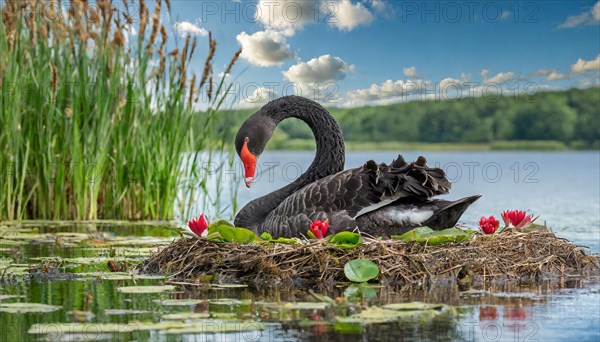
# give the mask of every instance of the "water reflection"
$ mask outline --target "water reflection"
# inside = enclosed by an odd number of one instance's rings
[[[554,340],[571,341],[575,335],[581,341],[595,341],[599,339],[600,286],[597,279],[585,282],[581,280],[545,282],[526,285],[487,283],[485,287],[465,288],[452,283],[436,283],[417,289],[402,289],[391,287],[374,287],[375,296],[367,298],[349,298],[345,293],[347,285],[326,285],[313,291],[331,297],[333,305],[299,308],[281,307],[280,303],[315,302],[316,298],[303,287],[267,288],[231,288],[174,282],[175,292],[129,294],[120,292],[119,288],[127,286],[164,285],[165,279],[132,278],[128,273],[110,272],[108,260],[133,264],[142,260],[161,243],[167,243],[175,236],[163,226],[97,226],[39,226],[35,238],[13,245],[0,241],[0,326],[2,330],[0,341],[42,340],[140,340],[173,341],[189,340],[282,341],[355,341],[493,341]],[[340,321],[338,317],[349,317],[367,307],[379,307],[392,303],[416,302],[442,303],[453,307],[451,311],[431,316],[419,315],[385,319],[385,323],[366,324]],[[34,312],[10,313],[3,310],[3,303],[44,303],[60,307],[57,311],[44,313]],[[41,333],[30,329],[41,323],[78,323],[71,328],[84,326],[85,331],[69,330],[64,326],[56,326],[55,331],[46,325]],[[248,325],[242,331],[230,331],[232,322]],[[192,332],[180,325],[198,321]],[[91,238],[82,243],[78,234],[88,234]]]

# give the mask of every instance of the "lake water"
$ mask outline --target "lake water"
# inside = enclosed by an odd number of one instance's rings
[[[438,166],[445,170],[448,178],[453,184],[450,194],[440,198],[455,199],[475,194],[484,195],[466,211],[459,223],[469,226],[475,227],[480,217],[493,215],[500,220],[500,213],[506,209],[515,209],[526,210],[536,216],[540,215],[538,223],[545,223],[560,236],[589,247],[595,253],[600,252],[600,153],[593,151],[573,152],[422,152],[401,152],[407,161],[415,160],[419,155],[426,156],[429,166]],[[314,156],[314,152],[266,151],[259,160],[259,170],[263,170],[261,176],[249,190],[240,183],[238,193],[238,199],[240,206],[255,198],[275,190],[291,182],[309,166]],[[399,154],[392,152],[348,152],[346,160],[346,169],[360,166],[370,159],[380,162],[390,163]]]
[[[423,290],[401,290],[388,287],[373,287],[374,297],[352,300],[346,283],[338,287],[317,289],[317,293],[349,300],[339,305],[291,304],[317,301],[305,288],[251,289],[172,283],[161,277],[134,276],[126,271],[177,237],[168,227],[160,225],[112,223],[89,225],[59,223],[6,226],[0,224],[0,341],[146,341],[498,341],[600,341],[600,285],[598,280],[547,282],[525,286],[505,285],[501,287],[459,288],[452,286],[436,286]],[[600,193],[599,176],[600,157],[597,152],[533,153],[495,152],[426,152],[429,163],[444,168],[454,183],[449,199],[475,194],[484,194],[482,198],[465,213],[461,222],[473,228],[481,215],[498,215],[505,209],[526,209],[537,215],[561,236],[590,247],[593,253],[599,250]],[[222,187],[231,189],[238,186],[240,204],[274,190],[293,180],[312,159],[312,152],[265,152],[260,161],[262,166],[273,166],[250,190],[229,179]],[[346,317],[365,307],[414,301],[449,305],[452,310],[430,316],[423,314],[373,323],[341,323],[339,317]],[[389,162],[397,155],[386,152],[353,152],[348,154],[347,167],[359,166],[369,159]],[[130,293],[131,286],[162,286],[152,293]],[[407,160],[419,156],[414,151],[404,154]]]

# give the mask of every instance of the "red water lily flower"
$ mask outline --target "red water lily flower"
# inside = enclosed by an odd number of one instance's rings
[[[505,224],[505,227],[509,227],[511,225],[516,228],[522,228],[530,226],[538,217],[533,218],[533,215],[526,215],[526,212],[521,210],[507,210],[502,212],[501,216]]]
[[[201,236],[206,231],[208,227],[208,223],[206,219],[204,214],[203,213],[196,219],[190,219],[188,222],[188,226],[196,235]]]
[[[314,236],[318,239],[322,239],[326,236],[328,229],[329,224],[328,220],[323,221],[317,220],[314,221],[314,222],[310,224],[310,230]]]
[[[498,228],[500,224],[500,223],[493,215],[487,218],[484,216],[480,218],[479,225],[482,230],[485,234],[493,234]]]
[[[498,315],[497,308],[495,307],[480,307],[479,312],[479,318],[481,321],[486,320],[494,321],[496,320]]]

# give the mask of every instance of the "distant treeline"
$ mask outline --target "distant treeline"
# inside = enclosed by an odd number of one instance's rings
[[[359,142],[454,143],[489,144],[512,141],[558,142],[572,148],[600,148],[600,88],[591,88],[586,90],[576,89],[553,92],[542,92],[529,96],[486,98],[482,97],[450,101],[418,101],[381,106],[354,108],[329,108],[342,127],[347,142]],[[285,120],[279,127],[269,147],[278,148],[287,146],[290,141],[308,141],[313,139],[312,132],[305,124],[296,120]],[[230,129],[233,136],[242,121],[256,110],[239,110],[225,112],[218,116],[223,124],[223,129]]]

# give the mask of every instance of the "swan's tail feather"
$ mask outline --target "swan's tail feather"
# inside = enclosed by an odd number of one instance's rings
[[[447,228],[454,227],[462,215],[468,207],[481,197],[481,195],[475,195],[467,197],[454,201],[450,201],[443,206],[442,206],[426,221],[421,225],[427,226],[435,230],[442,230]]]
[[[387,197],[415,197],[424,199],[443,194],[447,194],[451,186],[443,171],[438,168],[432,168],[427,165],[425,158],[421,156],[415,162],[407,163],[401,155],[388,166],[385,163],[377,164],[373,161],[369,161],[363,166],[363,170],[369,174],[369,182],[375,195],[382,201]]]

